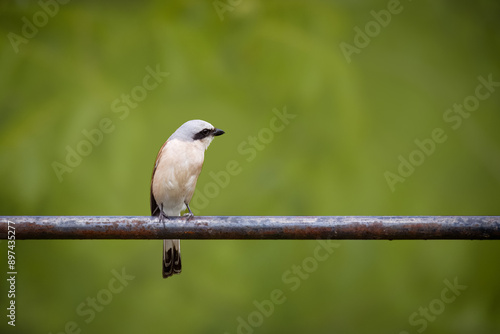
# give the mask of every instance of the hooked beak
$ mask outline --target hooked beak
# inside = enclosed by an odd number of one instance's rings
[[[219,129],[216,128],[214,132],[213,131],[213,136],[219,136],[225,133],[223,130]]]

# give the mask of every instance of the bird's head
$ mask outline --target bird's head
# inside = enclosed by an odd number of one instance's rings
[[[184,141],[190,141],[194,142],[199,141],[203,145],[206,150],[215,136],[221,135],[225,133],[224,131],[216,128],[209,123],[202,120],[190,120],[185,123],[178,128],[172,135],[169,139],[176,139]]]

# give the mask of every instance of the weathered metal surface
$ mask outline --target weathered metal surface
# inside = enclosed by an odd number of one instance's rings
[[[366,239],[386,240],[421,239],[500,239],[500,216],[205,216],[195,217],[188,221],[183,217],[172,218],[161,224],[157,217],[139,216],[0,216],[0,238],[7,239],[8,220],[14,226],[16,239],[233,239],[349,239],[353,240]]]

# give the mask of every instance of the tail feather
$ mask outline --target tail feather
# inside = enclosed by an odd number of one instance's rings
[[[179,238],[172,240],[164,240],[163,247],[163,259],[162,263],[163,273],[163,278],[167,278],[175,274],[179,274],[181,271],[180,243]]]

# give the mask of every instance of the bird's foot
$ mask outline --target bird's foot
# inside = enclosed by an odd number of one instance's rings
[[[184,214],[183,217],[187,217],[186,221],[187,220],[191,220],[194,216],[194,215],[191,210],[189,206],[189,203],[187,202],[185,202],[185,204],[188,210],[188,213]]]
[[[164,221],[169,219],[169,217],[162,211],[160,211],[159,217],[159,221],[162,225],[163,224],[166,222]]]

